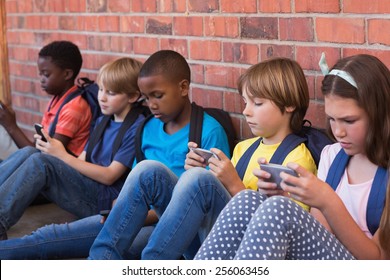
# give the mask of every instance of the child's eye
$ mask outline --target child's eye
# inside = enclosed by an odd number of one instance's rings
[[[260,106],[264,103],[260,102],[255,102],[255,104],[254,102],[255,106]]]
[[[344,121],[348,124],[352,124],[356,121],[354,120],[346,120]]]

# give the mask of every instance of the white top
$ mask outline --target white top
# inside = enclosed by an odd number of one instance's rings
[[[367,226],[366,215],[368,200],[369,195],[373,181],[373,178],[366,182],[358,184],[350,184],[348,179],[348,175],[345,169],[339,184],[336,191],[354,220],[360,228],[368,237],[372,238],[372,235],[369,230]],[[332,162],[338,153],[341,149],[340,143],[334,143],[336,144],[329,145],[324,148],[322,152],[317,175],[321,180],[325,181]]]

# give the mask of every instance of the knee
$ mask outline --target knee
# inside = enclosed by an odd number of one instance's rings
[[[179,179],[178,185],[180,185],[180,188],[176,188],[184,191],[184,189],[194,189],[205,188],[208,186],[213,186],[218,179],[213,175],[210,171],[200,167],[195,167],[188,170],[181,175]]]
[[[289,221],[291,218],[297,216],[294,214],[296,214],[300,207],[295,202],[288,198],[283,196],[273,196],[269,198],[262,204],[260,211],[264,214],[266,214],[273,217],[272,218],[273,220],[276,216],[278,218],[277,219]]]
[[[134,167],[129,176],[142,176],[142,175],[146,176],[150,176],[151,174],[160,172],[161,170],[165,171],[169,169],[165,166],[165,165],[158,161],[152,160],[143,160]]]

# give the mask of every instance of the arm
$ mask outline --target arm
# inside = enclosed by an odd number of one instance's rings
[[[38,139],[36,143],[36,147],[43,152],[51,155],[60,159],[78,171],[82,174],[96,181],[105,185],[111,185],[123,175],[128,169],[125,165],[114,160],[108,167],[101,166],[91,163],[85,161],[85,152],[82,153],[78,159],[68,153],[65,149],[63,145],[59,140],[49,137],[46,132],[43,132],[48,142],[44,142]],[[38,135],[35,137],[40,138]]]
[[[358,259],[384,259],[385,257],[379,245],[378,238],[378,232],[375,234],[373,239],[368,238],[357,225],[351,216],[340,198],[329,185],[322,181],[299,165],[291,162],[288,166],[296,171],[301,176],[297,178],[284,173],[280,176],[286,181],[296,186],[292,187],[282,183],[282,186],[285,191],[290,192],[291,196],[300,201],[306,204],[316,208],[320,211],[322,215],[316,214],[315,208],[312,213],[318,217],[320,222],[330,229],[345,247]]]

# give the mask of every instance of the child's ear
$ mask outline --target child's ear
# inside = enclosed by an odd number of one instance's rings
[[[65,69],[64,72],[64,73],[65,80],[69,80],[72,79],[74,71],[73,73],[73,70],[69,69]]]
[[[294,106],[288,106],[290,107],[285,107],[285,111],[288,113],[291,113],[295,111],[296,107]]]
[[[184,79],[185,80],[182,80],[179,84],[181,91],[181,95],[184,96],[188,96],[189,92],[189,84],[190,84],[188,80]]]
[[[135,91],[137,92],[131,97],[130,96],[128,102],[131,104],[137,102],[140,97],[141,97],[141,93],[139,91]]]

